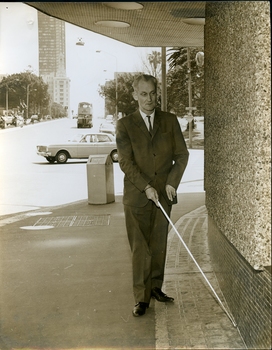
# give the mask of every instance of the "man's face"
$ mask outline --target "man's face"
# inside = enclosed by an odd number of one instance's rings
[[[155,87],[153,82],[151,81],[147,81],[140,80],[142,81],[139,81],[138,87],[136,91],[133,92],[134,99],[138,101],[139,107],[143,112],[147,114],[147,115],[152,113],[155,108],[157,101],[157,95]]]

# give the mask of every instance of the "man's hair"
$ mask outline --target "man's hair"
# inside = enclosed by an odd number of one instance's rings
[[[134,91],[138,89],[139,82],[142,81],[149,82],[147,81],[152,81],[155,87],[155,90],[157,90],[157,80],[154,76],[145,74],[141,74],[137,76],[134,79],[134,81],[132,85],[134,90]]]

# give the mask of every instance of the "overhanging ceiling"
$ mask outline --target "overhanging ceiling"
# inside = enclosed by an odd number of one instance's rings
[[[91,31],[136,47],[171,47],[175,46],[192,47],[204,47],[204,34],[205,2],[175,1],[177,2],[144,2],[138,3],[126,2],[112,3],[100,2],[24,2],[28,5],[43,13]],[[134,4],[138,9],[132,9]]]

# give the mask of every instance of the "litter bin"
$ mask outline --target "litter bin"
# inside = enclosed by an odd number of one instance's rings
[[[114,188],[113,162],[110,156],[105,154],[106,155],[95,155],[89,156],[87,164],[87,176],[88,198],[88,204],[105,204],[110,203],[115,201]]]

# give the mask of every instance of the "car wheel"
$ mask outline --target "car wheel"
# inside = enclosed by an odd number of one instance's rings
[[[56,156],[56,159],[57,163],[62,164],[66,163],[69,157],[67,152],[65,151],[59,151]]]
[[[117,150],[113,150],[110,155],[112,160],[114,163],[118,162],[118,155]]]
[[[55,158],[50,157],[46,157],[46,160],[51,164],[53,164],[55,162]]]

